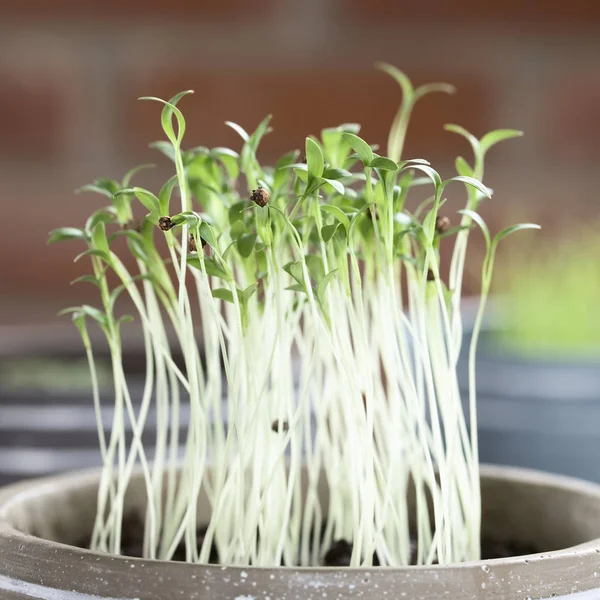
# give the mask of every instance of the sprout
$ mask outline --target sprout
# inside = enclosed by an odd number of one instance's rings
[[[269,168],[258,161],[259,143],[269,131],[269,116],[250,134],[237,124],[228,123],[241,137],[241,149],[182,147],[187,122],[177,105],[185,93],[162,103],[161,124],[168,140],[152,144],[175,165],[175,173],[157,193],[130,185],[135,169],[121,181],[103,179],[83,188],[111,202],[91,216],[83,229],[66,228],[52,232],[51,241],[76,240],[85,244],[93,273],[84,279],[99,288],[100,308],[85,306],[72,309],[90,364],[103,463],[92,548],[119,554],[125,495],[136,464],[141,466],[147,502],[143,556],[168,560],[183,542],[188,562],[207,562],[216,547],[221,563],[244,565],[314,565],[343,560],[353,566],[423,564],[459,562],[479,558],[481,516],[476,421],[474,355],[497,246],[501,238],[528,225],[508,228],[492,239],[476,208],[492,192],[482,183],[484,155],[494,143],[517,135],[508,129],[477,139],[455,125],[449,129],[468,138],[475,152],[474,167],[459,159],[457,176],[444,181],[425,159],[401,159],[409,117],[419,98],[433,91],[452,92],[451,86],[434,84],[415,89],[401,72],[386,65],[382,69],[398,80],[404,95],[390,133],[387,157],[359,136],[358,124],[342,124],[305,139],[305,161],[296,163],[299,151],[290,152]],[[456,372],[462,337],[461,290],[467,244],[474,224],[482,229],[486,243],[480,311],[470,351],[470,430],[462,406]],[[126,294],[144,331],[146,373],[140,406],[133,406],[131,384],[123,371],[119,297]],[[111,350],[115,394],[112,432],[105,440],[88,321],[101,327]],[[439,213],[445,188],[452,182],[465,186],[468,200],[455,229]],[[212,515],[199,539],[196,505],[201,497],[208,500]],[[157,438],[151,443],[142,437],[150,408],[157,413]],[[429,199],[410,209],[413,188],[430,187]],[[447,284],[440,272],[441,252],[452,252]],[[130,257],[123,257],[113,241],[125,236]],[[410,495],[415,499],[416,527],[411,531],[409,509]],[[129,227],[134,210],[145,213],[137,228]],[[323,481],[328,489],[326,504],[318,491]],[[126,422],[131,424],[133,440],[125,438]],[[172,201],[177,189],[181,207]]]

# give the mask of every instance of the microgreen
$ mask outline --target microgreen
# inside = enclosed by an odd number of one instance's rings
[[[347,122],[306,138],[303,162],[297,149],[285,155],[271,167],[259,163],[259,143],[271,130],[267,116],[252,133],[228,121],[241,138],[240,148],[184,148],[186,121],[181,109],[186,91],[168,100],[145,98],[162,105],[161,122],[166,139],[151,145],[175,165],[175,173],[157,193],[134,184],[140,170],[132,169],[121,181],[100,179],[81,190],[97,193],[110,204],[94,212],[83,229],[66,227],[51,233],[51,241],[73,240],[85,246],[78,258],[89,258],[93,273],[78,280],[96,285],[101,305],[70,309],[83,338],[91,370],[103,465],[92,547],[119,554],[124,501],[135,466],[140,464],[147,498],[144,556],[168,560],[183,541],[188,561],[207,561],[214,542],[222,564],[317,565],[332,541],[343,538],[353,543],[352,565],[402,565],[411,562],[409,496],[416,499],[417,563],[448,563],[479,558],[481,515],[476,428],[474,362],[477,334],[471,345],[470,432],[462,407],[456,371],[462,336],[460,312],[462,279],[468,239],[475,224],[483,230],[487,251],[483,266],[481,316],[489,289],[496,248],[501,238],[528,225],[507,229],[492,238],[476,208],[491,192],[482,181],[485,154],[495,143],[518,134],[504,129],[479,139],[453,125],[449,129],[468,138],[474,152],[474,167],[457,158],[457,175],[445,181],[426,160],[401,158],[410,116],[419,98],[430,92],[453,92],[447,84],[430,84],[415,89],[405,75],[390,65],[381,65],[401,86],[403,97],[388,139],[387,156],[360,136],[360,126]],[[127,295],[144,334],[147,368],[141,403],[135,404],[122,364],[120,297]],[[115,394],[113,430],[105,440],[88,323],[101,327],[111,350]],[[444,189],[450,184],[466,189],[467,203],[455,225],[439,211],[445,206]],[[196,505],[205,497],[212,511],[203,543],[198,548]],[[152,447],[141,441],[150,407],[157,411],[157,433]],[[414,208],[411,203],[414,188],[429,186],[431,197]],[[451,270],[446,282],[440,268],[441,254],[451,252]],[[130,256],[127,261],[113,241],[124,235]],[[180,439],[184,403],[190,410],[184,439]],[[329,490],[326,505],[318,492],[322,481]],[[126,442],[125,423],[130,423],[134,440]],[[145,216],[133,227],[133,213]],[[184,364],[173,359],[176,347]]]

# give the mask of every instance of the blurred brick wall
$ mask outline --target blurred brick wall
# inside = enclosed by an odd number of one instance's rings
[[[398,0],[236,0],[228,2],[193,0],[18,0],[0,0],[0,199],[3,221],[0,250],[0,323],[53,320],[57,308],[84,299],[90,290],[69,288],[68,283],[84,266],[72,263],[77,245],[46,246],[47,231],[60,225],[79,225],[99,201],[91,195],[76,196],[72,190],[98,176],[118,177],[135,164],[161,159],[146,144],[161,137],[158,106],[136,101],[141,94],[167,97],[183,89],[195,89],[195,95],[181,103],[189,122],[188,145],[240,145],[234,134],[222,124],[228,118],[251,130],[268,112],[273,114],[274,132],[265,140],[263,158],[302,145],[306,135],[345,121],[359,121],[368,140],[383,145],[400,96],[395,83],[371,67],[376,60],[391,62],[409,74],[416,84],[440,79],[457,85],[455,97],[429,96],[416,108],[405,154],[429,158],[444,176],[452,174],[453,158],[459,153],[470,159],[468,144],[441,129],[444,123],[457,122],[478,135],[498,126],[523,129],[527,136],[491,152],[485,181],[496,191],[496,198],[485,206],[484,216],[498,226],[515,219],[535,220],[547,226],[543,237],[575,220],[599,216],[597,172],[600,155],[600,3],[591,0],[482,2],[478,0],[402,2]],[[153,184],[160,172],[139,177],[142,183]]]

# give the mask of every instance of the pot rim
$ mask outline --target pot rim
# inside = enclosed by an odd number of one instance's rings
[[[177,564],[179,568],[194,568],[203,567],[218,570],[276,572],[283,571],[323,574],[339,571],[370,572],[379,571],[410,572],[426,570],[441,571],[445,569],[467,569],[484,565],[502,565],[507,566],[544,560],[544,562],[561,557],[579,555],[584,551],[594,550],[600,554],[600,537],[572,546],[556,550],[505,558],[487,559],[442,565],[423,565],[392,567],[388,566],[376,567],[331,567],[315,566],[301,567],[218,565],[199,563],[188,563],[105,554],[60,542],[51,541],[19,530],[9,522],[8,513],[15,504],[37,495],[46,487],[59,488],[70,482],[94,483],[98,480],[101,469],[96,467],[37,478],[11,484],[0,489],[0,538],[9,536],[33,547],[44,548],[52,547],[57,552],[76,551],[91,556],[101,556],[109,558],[117,563],[130,564],[164,565]],[[542,486],[549,486],[568,490],[578,494],[596,497],[600,504],[600,484],[569,476],[520,467],[483,464],[480,467],[480,475],[485,478],[507,480]]]

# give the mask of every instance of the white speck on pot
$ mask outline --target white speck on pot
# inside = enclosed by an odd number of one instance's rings
[[[350,584],[348,587],[349,590],[351,590],[355,589],[356,585],[355,587],[355,584]]]
[[[481,583],[481,588],[484,589],[486,588],[486,583],[484,582]]]
[[[240,573],[240,577],[243,579],[247,578],[248,576],[247,572],[243,571]]]
[[[240,595],[242,596],[238,596],[233,600],[256,600],[256,598],[255,596],[245,595]]]
[[[270,577],[271,580],[274,580],[275,579],[275,575],[273,574],[271,574]]]
[[[482,565],[481,569],[486,573],[489,573],[490,571],[490,567],[487,565]]]

